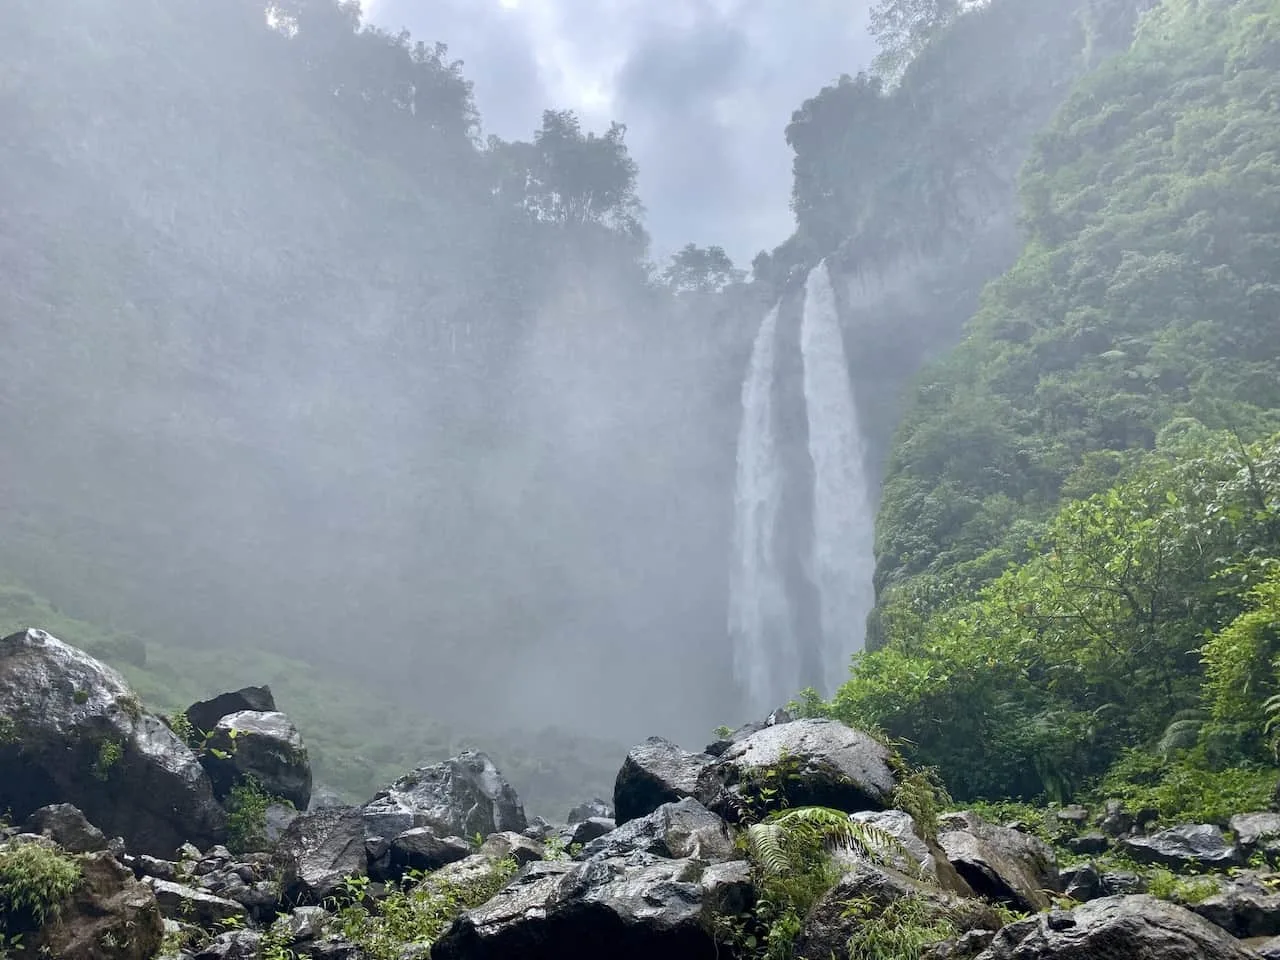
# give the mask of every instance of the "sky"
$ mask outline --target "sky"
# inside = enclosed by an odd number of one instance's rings
[[[743,268],[760,249],[772,249],[790,234],[791,153],[783,133],[793,110],[843,73],[855,74],[868,64],[875,50],[866,29],[868,0],[692,0],[363,0],[367,19],[386,29],[408,28],[417,40],[446,42],[472,82],[486,132],[508,139],[529,139],[547,108],[576,110],[590,129],[605,130],[612,119],[626,124],[629,149],[640,167],[639,188],[653,242],[652,254],[659,262],[687,242],[722,245]]]

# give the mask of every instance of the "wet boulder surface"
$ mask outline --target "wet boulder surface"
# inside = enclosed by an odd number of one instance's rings
[[[430,827],[440,836],[471,837],[505,831],[522,832],[528,825],[522,803],[515,791],[485,754],[469,751],[444,762],[415,770],[398,779],[361,808],[367,837],[392,838],[416,827]]]
[[[208,773],[216,795],[221,798],[228,796],[236,784],[250,776],[267,794],[287,800],[298,810],[306,810],[311,803],[312,773],[306,748],[296,727],[283,712],[242,710],[219,718],[208,737],[208,748],[200,760]]]
[[[1185,908],[1144,895],[1101,898],[1069,911],[1054,911],[1012,924],[1001,930],[978,960],[1248,960],[1257,956],[1234,937]]]
[[[822,806],[850,812],[886,809],[891,803],[897,780],[889,764],[891,751],[868,734],[834,720],[804,719],[764,727],[729,746],[698,775],[696,795],[708,808],[731,818],[739,804],[757,802],[759,792],[767,786],[779,790],[785,803],[790,806]]]
[[[614,792],[614,820],[619,825],[651,813],[659,807],[697,794],[699,777],[713,758],[706,754],[691,753],[662,737],[651,737],[629,751],[616,778]]]
[[[227,820],[195,755],[160,719],[143,709],[139,700],[118,672],[42,630],[28,629],[0,640],[0,807],[21,820],[49,804],[72,803],[107,835],[123,837],[132,849],[165,857],[187,840],[203,845],[222,841]]]

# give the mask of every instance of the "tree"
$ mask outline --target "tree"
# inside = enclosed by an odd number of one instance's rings
[[[547,110],[532,142],[507,142],[490,137],[489,150],[494,166],[494,192],[509,204],[522,208],[537,221],[568,227],[599,226],[630,237],[643,238],[641,219],[643,211],[636,192],[637,166],[625,146],[625,126],[614,121],[605,134],[584,133],[575,112]]]
[[[745,271],[736,268],[722,247],[714,246],[703,248],[690,243],[670,258],[670,263],[662,274],[663,281],[675,291],[705,293],[722,291],[727,285],[744,281]]]
[[[882,48],[872,64],[874,72],[889,83],[897,82],[906,67],[924,47],[933,38],[967,8],[976,6],[983,0],[880,0],[870,12],[870,31]]]

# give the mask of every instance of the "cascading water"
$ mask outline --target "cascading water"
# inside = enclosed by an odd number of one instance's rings
[[[780,304],[773,307],[764,318],[754,344],[748,373],[742,389],[743,416],[738,443],[735,499],[734,550],[730,581],[729,623],[735,675],[752,711],[762,712],[772,708],[779,691],[795,691],[798,686],[798,671],[791,633],[788,601],[775,547],[774,537],[781,497],[782,471],[775,436],[774,411],[775,343]]]
[[[874,602],[873,577],[874,518],[867,481],[862,437],[832,283],[824,260],[807,277],[800,338],[804,372],[803,384],[814,482],[812,575],[819,592],[823,643],[821,659],[826,676],[822,678],[829,694],[847,677],[848,656],[863,645],[866,618]]]

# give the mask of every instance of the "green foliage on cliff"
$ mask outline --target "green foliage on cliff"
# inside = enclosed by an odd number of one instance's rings
[[[1232,803],[1259,802],[1275,776],[1271,718],[1280,706],[1277,564],[1280,560],[1280,214],[1280,1],[1204,2],[1167,0],[1141,21],[1132,49],[1083,78],[1038,142],[1021,178],[1026,247],[1012,270],[990,285],[960,347],[925,373],[896,442],[878,524],[876,651],[860,657],[850,680],[822,710],[902,739],[916,761],[938,766],[956,797],[1068,797],[1095,786],[1154,805],[1164,816],[1219,817],[1226,806],[1212,803],[1215,782],[1232,794]]]
[[[1087,495],[1105,487],[1175,416],[1188,415],[1256,437],[1276,427],[1280,405],[1280,280],[1274,271],[1280,236],[1280,130],[1274,111],[1280,80],[1275,68],[1279,29],[1275,3],[1253,0],[1231,4],[1167,2],[1147,16],[1132,50],[1084,78],[1038,143],[1022,177],[1023,217],[1029,240],[1016,266],[990,287],[961,347],[924,375],[894,451],[878,529],[878,583],[882,589],[924,572],[970,583],[983,581],[1026,553],[1025,540],[1054,510],[1061,494]]]

